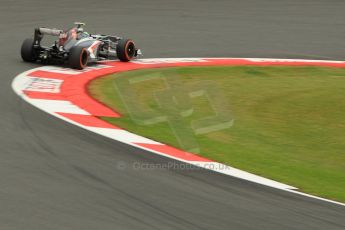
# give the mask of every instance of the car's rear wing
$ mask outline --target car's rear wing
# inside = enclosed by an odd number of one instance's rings
[[[43,35],[47,35],[58,36],[63,33],[65,33],[61,30],[53,28],[55,29],[53,29],[42,27],[38,28],[36,30],[39,34]]]
[[[64,32],[63,30],[55,29],[56,28],[52,29],[43,27],[40,27],[35,29],[34,40],[34,44],[39,45],[44,35],[59,36],[62,34],[64,34]]]

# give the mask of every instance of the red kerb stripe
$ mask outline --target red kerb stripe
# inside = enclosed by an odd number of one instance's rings
[[[195,154],[180,150],[173,147],[171,147],[167,145],[151,144],[139,143],[135,143],[135,144],[161,153],[175,157],[181,159],[188,161],[192,161],[209,162],[214,162],[210,160],[199,156]]]

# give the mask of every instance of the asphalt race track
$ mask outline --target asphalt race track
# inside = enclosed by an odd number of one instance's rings
[[[68,1],[26,0],[20,1],[0,0],[1,80],[0,89],[0,229],[8,230],[17,229],[33,230],[62,229],[105,230],[122,229],[208,229],[345,229],[345,208],[340,206],[277,190],[203,170],[135,170],[129,166],[136,162],[144,162],[152,164],[165,163],[171,160],[109,140],[68,124],[36,109],[22,100],[11,91],[11,80],[18,74],[37,65],[24,63],[20,60],[19,49],[23,39],[32,35],[35,26],[68,27],[75,21],[85,21],[89,32],[115,33],[133,38],[142,49],[146,57],[219,57],[223,56],[328,59],[345,60],[345,1],[341,0],[240,0],[226,0],[212,1],[208,0],[146,1],[141,0],[123,1],[86,0]]]

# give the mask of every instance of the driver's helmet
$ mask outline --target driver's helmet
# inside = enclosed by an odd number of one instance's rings
[[[90,33],[84,32],[84,31],[82,27],[78,27],[77,30],[77,40],[87,37],[91,36],[88,34]]]

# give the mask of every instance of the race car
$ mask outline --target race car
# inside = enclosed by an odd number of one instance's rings
[[[68,63],[71,68],[82,70],[90,63],[95,63],[104,60],[110,60],[118,58],[120,61],[127,62],[141,55],[141,51],[137,49],[134,43],[131,39],[126,39],[121,37],[109,35],[93,34],[86,33],[83,29],[84,23],[76,22],[74,27],[68,30],[53,29],[42,27],[35,29],[34,38],[25,39],[22,44],[21,51],[21,56],[24,61],[29,62],[34,62],[39,61],[42,63]],[[48,35],[57,36],[58,38],[53,45],[46,47],[41,44],[44,35]]]

